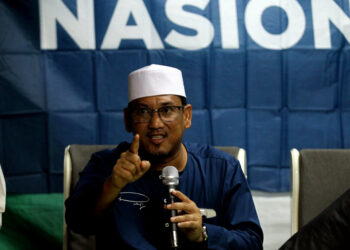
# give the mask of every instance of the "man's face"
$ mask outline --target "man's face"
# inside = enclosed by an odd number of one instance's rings
[[[170,121],[166,121],[160,117],[158,113],[156,112],[151,113],[151,117],[149,122],[138,122],[136,118],[131,116],[130,130],[135,134],[138,133],[140,136],[140,144],[142,149],[148,154],[150,158],[154,158],[155,156],[159,159],[166,159],[174,155],[179,151],[184,133],[184,129],[191,127],[192,109],[191,105],[187,105],[182,108],[175,109],[176,114],[174,119]],[[136,100],[132,103],[132,110],[158,109],[162,107],[175,106],[182,106],[181,99],[180,97],[172,95],[163,95],[161,96],[157,96],[141,98]]]

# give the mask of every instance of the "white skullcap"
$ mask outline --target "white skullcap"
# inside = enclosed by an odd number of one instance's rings
[[[134,100],[139,98],[152,96],[163,95],[177,95],[181,96],[186,97],[183,81],[182,75],[181,71],[173,67],[166,66],[153,64],[148,66],[144,67],[130,73],[128,77],[129,103]]]

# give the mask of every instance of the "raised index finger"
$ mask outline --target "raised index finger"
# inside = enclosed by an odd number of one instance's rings
[[[130,152],[136,154],[138,154],[139,146],[139,136],[137,133],[134,137],[129,149]]]

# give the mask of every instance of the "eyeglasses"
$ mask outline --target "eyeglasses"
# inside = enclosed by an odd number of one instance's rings
[[[153,113],[157,111],[158,115],[163,122],[171,122],[175,120],[178,116],[179,115],[179,111],[184,109],[184,106],[165,106],[157,109],[145,108],[137,108],[133,109],[131,114],[132,116],[132,121],[136,123],[149,123],[153,117]]]

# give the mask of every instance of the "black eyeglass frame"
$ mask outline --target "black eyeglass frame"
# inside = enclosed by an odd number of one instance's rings
[[[167,123],[173,122],[177,117],[177,116],[174,117],[169,120],[169,119],[164,118],[162,114],[161,115],[162,110],[169,108],[174,108],[178,110],[182,110],[183,111],[186,105],[171,105],[167,106],[163,106],[159,108],[155,109],[149,108],[148,107],[134,108],[131,110],[130,111],[131,119],[133,123],[149,123],[152,119],[154,111],[155,112],[157,112],[158,116],[162,121],[162,122]],[[147,121],[142,121],[135,119],[134,114],[136,111],[140,111],[141,110],[147,110],[147,113],[149,117],[148,116]]]

